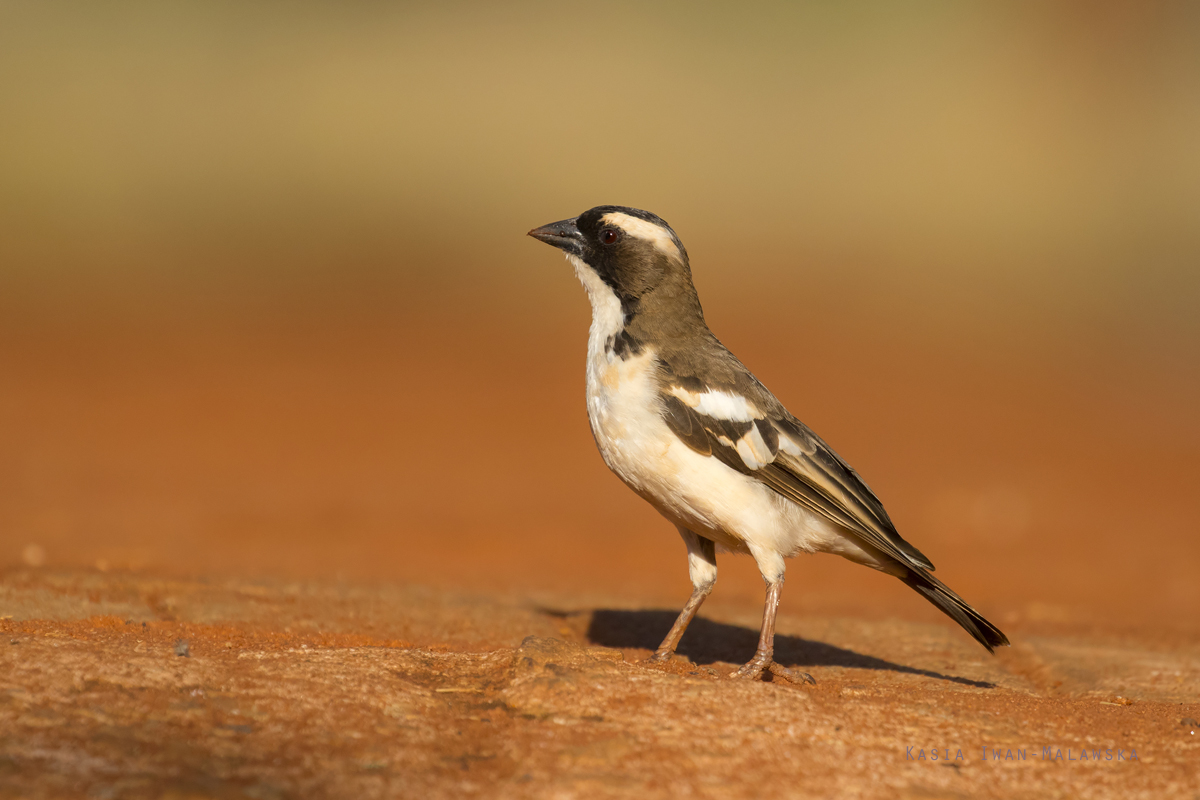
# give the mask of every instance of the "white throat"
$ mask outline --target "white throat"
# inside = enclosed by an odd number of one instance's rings
[[[625,320],[620,300],[610,286],[604,282],[596,272],[581,259],[571,254],[567,254],[566,258],[572,265],[578,278],[587,292],[592,308],[592,322],[589,334],[589,358],[602,355],[606,340],[623,330]]]

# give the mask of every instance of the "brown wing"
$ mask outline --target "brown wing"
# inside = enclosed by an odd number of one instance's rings
[[[716,458],[738,472],[756,477],[781,495],[857,535],[862,541],[902,562],[933,571],[931,561],[899,535],[879,500],[861,478],[822,439],[785,411],[775,398],[751,376],[751,391],[715,390],[702,386],[695,378],[672,381],[669,376],[662,387],[663,417],[673,432],[697,453]]]

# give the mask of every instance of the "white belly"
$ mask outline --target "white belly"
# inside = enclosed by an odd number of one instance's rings
[[[587,399],[589,422],[604,461],[622,480],[672,522],[710,539],[730,551],[752,553],[767,579],[782,577],[783,558],[802,552],[834,552],[857,560],[867,556],[830,523],[785,499],[764,484],[688,447],[670,431],[660,413],[654,350],[648,349],[623,359],[606,351],[606,341],[623,330],[624,320],[619,300],[582,261],[569,256],[590,297],[594,314],[589,335],[587,369]]]
[[[672,521],[714,541],[732,551],[751,552],[761,561],[766,552],[786,557],[804,551],[830,550],[845,539],[832,526],[782,497],[762,483],[732,469],[715,458],[697,453],[676,437],[663,420],[659,410],[654,354],[651,350],[625,360],[605,354],[602,343],[598,351],[589,348],[587,392],[589,417],[596,443],[607,465],[631,488]]]

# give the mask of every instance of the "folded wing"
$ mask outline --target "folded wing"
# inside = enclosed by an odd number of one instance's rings
[[[667,380],[662,387],[663,417],[673,432],[696,452],[716,458],[737,471],[756,477],[781,495],[857,535],[865,543],[912,567],[933,570],[931,561],[899,535],[878,498],[852,468],[841,459],[822,439],[793,417],[757,382],[747,391],[709,388],[694,379]]]

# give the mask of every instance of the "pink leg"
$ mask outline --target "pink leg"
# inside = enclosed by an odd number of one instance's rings
[[[712,541],[703,538],[682,527],[678,529],[688,549],[689,573],[693,583],[694,591],[664,640],[650,659],[651,662],[666,662],[672,657],[682,636],[704,601],[711,592],[716,578],[715,547]]]
[[[754,657],[746,664],[730,675],[730,677],[748,679],[760,679],[764,671],[795,683],[807,682],[815,684],[815,680],[809,674],[786,668],[773,661],[773,652],[776,616],[783,582],[781,578],[768,584],[759,643]]]

